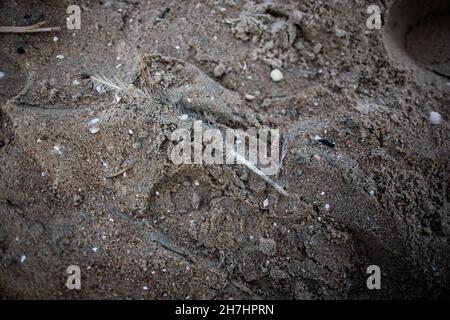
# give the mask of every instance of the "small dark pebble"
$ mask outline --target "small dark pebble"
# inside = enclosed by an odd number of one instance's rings
[[[17,49],[17,53],[22,54],[24,54],[25,53],[25,49],[22,47],[18,47]]]
[[[317,141],[328,147],[333,148],[334,148],[336,144],[335,143],[325,139],[318,139]]]

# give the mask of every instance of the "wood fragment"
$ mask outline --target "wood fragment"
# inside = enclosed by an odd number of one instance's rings
[[[17,27],[15,26],[0,26],[0,33],[30,33],[49,32],[55,32],[60,31],[60,27],[46,27],[40,28],[46,23],[45,21],[41,21],[41,22],[28,26]]]
[[[132,168],[132,166],[127,166],[129,167],[124,168],[113,174],[105,178],[110,179],[116,177],[126,172]]]

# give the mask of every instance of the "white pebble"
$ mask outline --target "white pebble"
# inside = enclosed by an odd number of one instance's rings
[[[20,262],[23,263],[25,262],[26,258],[25,254],[24,256],[23,254],[20,259]]]
[[[328,210],[330,209],[330,204],[326,203],[328,204],[325,204],[325,209]]]
[[[267,197],[263,202],[263,206],[264,208],[268,207],[269,203],[269,199]]]
[[[56,42],[60,39],[56,36],[54,36],[53,39],[54,42]]]
[[[143,286],[143,290],[146,291],[148,290],[148,287],[147,286]]]
[[[99,118],[95,118],[91,120],[88,122],[88,125],[93,125],[97,124],[100,120]]]
[[[325,192],[323,191],[319,194],[322,196],[326,195],[325,194]]]
[[[89,129],[90,133],[95,134],[98,132],[99,132],[100,129],[97,127],[92,127]]]
[[[341,29],[337,28],[335,28],[335,33],[338,38],[341,38],[346,36],[347,32]]]
[[[97,252],[98,248],[97,247],[93,247],[92,250],[93,252]]]
[[[59,145],[55,145],[53,148],[52,153],[56,155],[60,155],[62,154],[61,147]]]
[[[245,99],[251,101],[255,99],[256,97],[255,96],[250,94],[246,94],[245,97]]]
[[[134,133],[135,132],[131,129],[128,130],[129,135],[133,135]]]
[[[80,83],[80,81],[76,79],[73,81],[73,85],[76,86],[78,86]]]
[[[283,75],[281,71],[279,69],[275,69],[271,71],[270,76],[273,81],[278,82],[282,80],[283,79]]]
[[[5,73],[1,71],[0,72],[0,79],[3,79],[5,77]]]
[[[64,55],[58,55],[57,54],[56,59],[60,59],[60,60],[64,59]]]
[[[440,124],[442,121],[442,115],[441,117],[440,113],[432,111],[429,115],[429,120],[431,124],[436,125]]]

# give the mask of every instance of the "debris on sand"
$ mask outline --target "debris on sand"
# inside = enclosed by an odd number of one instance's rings
[[[307,17],[305,13],[297,9],[295,5],[286,5],[267,2],[260,4],[249,3],[236,19],[228,20],[232,27],[233,34],[237,39],[251,43],[253,47],[251,54],[253,60],[259,60],[272,67],[280,68],[288,64],[298,61],[300,51],[307,49],[313,50],[303,43],[300,37],[305,32],[300,32]]]
[[[51,152],[54,155],[62,155],[62,147],[59,145],[54,145],[54,146]]]
[[[282,80],[283,78],[283,74],[279,69],[275,69],[271,71],[270,75],[271,79],[275,82],[278,82]]]
[[[0,33],[29,33],[50,32],[55,32],[60,30],[60,28],[58,27],[41,27],[47,22],[43,21],[29,26],[20,27],[12,26],[4,26],[0,27]]]
[[[245,97],[246,100],[251,101],[255,100],[256,98],[255,96],[250,94],[246,94]]]
[[[90,133],[95,134],[98,132],[99,132],[100,129],[97,127],[93,127],[89,128]]]
[[[429,122],[434,125],[438,125],[441,124],[442,120],[442,117],[440,113],[433,111],[429,113]]]
[[[260,251],[266,255],[271,256],[275,254],[276,252],[276,243],[273,239],[267,238],[260,238],[259,241],[259,247]]]
[[[222,77],[225,73],[226,69],[225,65],[221,62],[214,68],[214,72],[213,72],[215,77],[218,78]]]
[[[97,125],[99,123],[100,119],[98,118],[94,118],[88,122],[89,130],[90,133],[95,134],[100,130]]]

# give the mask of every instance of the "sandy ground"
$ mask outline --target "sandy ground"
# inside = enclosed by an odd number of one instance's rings
[[[367,1],[250,1],[228,0],[204,1],[75,1],[81,8],[82,30],[65,29],[67,1],[1,1],[0,5],[0,26],[28,25],[45,20],[48,26],[64,26],[59,33],[18,35],[0,34],[0,177],[0,298],[185,299],[312,299],[450,298],[449,129],[448,125],[450,100],[448,20],[443,16],[416,17],[417,12],[426,12],[417,1],[396,18],[392,1],[372,1],[380,7],[385,25],[382,30],[367,30]],[[170,133],[179,126],[182,114],[231,128],[267,127],[280,129],[289,139],[289,149],[276,181],[290,193],[289,198],[281,195],[252,172],[240,165],[174,165],[167,156]],[[165,94],[136,99],[98,92],[77,79],[78,72],[117,75],[143,90],[149,85],[140,78],[139,56],[148,53],[148,76],[163,75],[159,85]],[[81,267],[82,290],[66,289],[66,268],[72,264]],[[367,266],[379,265],[382,272],[382,290],[367,290]],[[279,83],[271,80],[270,71],[278,67],[285,77]],[[430,123],[429,112],[438,112],[443,120],[438,124]],[[405,36],[401,33],[402,21],[415,27]],[[405,52],[398,49],[400,39],[406,39]],[[87,123],[98,118],[97,132]],[[317,135],[332,143],[319,143]],[[429,1],[437,7],[444,2]]]

